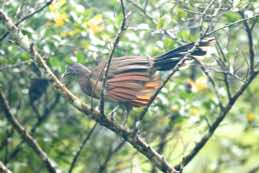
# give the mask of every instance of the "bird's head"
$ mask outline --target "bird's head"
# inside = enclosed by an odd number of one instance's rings
[[[87,76],[89,76],[91,74],[91,70],[84,66],[84,65],[78,63],[74,63],[70,65],[69,65],[66,69],[62,76],[62,79],[65,79],[69,77],[78,77],[82,75]]]

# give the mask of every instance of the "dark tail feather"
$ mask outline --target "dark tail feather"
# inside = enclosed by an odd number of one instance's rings
[[[185,45],[170,51],[160,56],[155,59],[154,67],[158,70],[160,71],[164,71],[173,69],[176,65],[186,54],[190,49],[192,49],[195,43],[191,43],[186,45]],[[213,38],[208,38],[206,39],[205,39],[200,42],[198,47],[193,52],[191,55],[194,56],[202,56],[206,55],[208,48],[215,44],[215,39]]]

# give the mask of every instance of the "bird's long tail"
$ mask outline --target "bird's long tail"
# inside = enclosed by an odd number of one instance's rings
[[[160,71],[164,71],[173,69],[176,65],[182,58],[186,56],[187,52],[193,48],[195,43],[190,43],[170,51],[160,56],[155,59],[154,67],[158,70]],[[200,41],[199,45],[191,54],[191,56],[203,56],[207,54],[208,49],[214,45],[215,43],[215,39],[213,38],[208,38]]]

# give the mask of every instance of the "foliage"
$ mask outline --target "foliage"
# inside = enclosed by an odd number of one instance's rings
[[[12,36],[8,35],[5,39],[0,42],[0,87],[4,92],[11,107],[11,111],[27,130],[31,130],[34,137],[52,160],[63,170],[68,170],[76,151],[95,123],[94,121],[86,118],[54,89],[53,81],[48,81],[48,75],[31,60],[31,55],[12,41]],[[91,66],[103,60],[107,60],[112,47],[112,43],[123,19],[120,2],[116,0],[105,1],[79,0],[60,0],[54,2],[42,11],[36,14],[19,25],[23,33],[31,39],[47,60],[48,64],[57,76],[61,76],[67,65],[75,61]],[[196,41],[205,30],[211,31],[241,19],[240,11],[247,17],[251,17],[259,13],[259,4],[256,0],[250,1],[234,1],[217,0],[207,12],[204,18],[203,28],[199,27],[201,14],[211,1],[190,0],[186,1],[152,0],[141,0],[135,1],[125,0],[125,11],[131,13],[126,23],[127,29],[122,35],[114,56],[133,55],[156,56],[186,43]],[[192,63],[188,68],[181,68],[161,92],[140,125],[140,133],[154,150],[161,150],[161,154],[173,165],[179,163],[185,154],[189,153],[195,144],[209,128],[211,122],[216,119],[220,110],[213,86],[196,63]],[[183,172],[202,172],[206,173],[219,172],[224,173],[245,172],[258,165],[259,155],[258,143],[259,139],[258,117],[259,109],[257,105],[259,97],[258,79],[255,79],[234,106],[214,135],[197,156],[186,168]],[[234,94],[247,79],[246,73],[249,66],[249,47],[247,35],[242,21],[236,25],[228,27],[213,34],[218,42],[217,48],[203,62],[209,73],[216,82],[216,86],[222,103],[226,104],[228,100],[228,93],[224,80],[228,81],[230,92]],[[102,126],[97,126],[82,152],[72,172],[83,172],[92,173],[104,171],[109,172],[136,173],[151,172],[153,166],[146,157],[139,153],[128,143],[119,148],[117,152],[111,155],[112,151],[122,142],[121,138]],[[0,112],[0,160],[5,163],[9,169],[16,173],[48,172],[46,168],[42,162],[26,143],[20,144],[23,140]],[[2,8],[16,22],[29,13],[45,4],[43,0],[10,1],[0,0]],[[255,52],[255,64],[258,65],[259,36],[258,17],[248,21],[250,26],[254,25],[253,32],[253,44]],[[77,85],[70,83],[68,87],[90,105],[92,99],[83,95]],[[132,126],[141,109],[136,108],[131,113],[127,122],[128,128]],[[124,118],[120,109],[116,114],[116,123],[122,123]],[[0,27],[0,36],[8,30],[1,22]],[[114,108],[115,104],[107,104],[105,112],[109,112]],[[218,63],[219,59],[224,62],[224,70]],[[94,100],[94,106],[98,109],[98,101]],[[168,75],[163,73],[162,80]],[[104,162],[107,157],[109,162]]]

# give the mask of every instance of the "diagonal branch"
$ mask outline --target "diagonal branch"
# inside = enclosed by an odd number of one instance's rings
[[[113,55],[118,44],[120,40],[120,38],[124,30],[126,30],[126,21],[128,16],[126,15],[126,11],[124,5],[124,1],[122,0],[120,0],[122,13],[123,15],[123,20],[121,24],[120,28],[115,38],[112,49],[111,50],[107,64],[105,67],[104,71],[104,78],[102,83],[102,87],[100,101],[100,105],[99,109],[101,114],[104,115],[104,92],[107,79],[110,66]]]
[[[50,115],[52,110],[53,110],[58,103],[59,101],[60,95],[58,94],[56,94],[55,100],[51,103],[49,107],[48,106],[40,116],[32,127],[30,131],[31,134],[34,134],[38,127],[43,124]],[[18,144],[17,144],[15,149],[10,153],[8,159],[7,157],[7,162],[8,162],[14,158],[16,158],[17,154],[19,153],[22,148],[22,143],[23,145],[25,141],[23,140]],[[12,135],[8,136],[5,140],[7,141],[11,136]]]
[[[5,115],[8,120],[25,141],[33,150],[37,155],[43,162],[47,168],[50,173],[57,173],[61,172],[56,166],[55,164],[48,156],[39,145],[37,142],[29,133],[19,122],[14,116],[11,112],[10,109],[9,105],[5,97],[2,92],[1,90],[0,92],[0,106],[1,110],[5,113]]]
[[[18,21],[15,25],[18,26],[23,22],[28,19],[35,15],[36,14],[40,12],[50,5],[54,0],[50,0],[47,2],[41,7],[37,9],[31,13],[25,16]],[[7,32],[3,34],[0,38],[0,42],[4,40],[9,34],[9,32]]]
[[[144,119],[144,117],[149,108],[154,101],[155,99],[163,88],[164,88],[171,78],[180,68],[189,57],[196,49],[199,45],[201,41],[204,38],[201,33],[201,37],[194,43],[193,47],[186,52],[183,56],[183,57],[177,64],[162,84],[152,96],[148,103],[142,112],[140,113],[139,118],[139,122]],[[200,22],[200,29],[202,29],[204,18],[205,15],[209,9],[215,1],[216,0],[212,0],[205,9],[202,14]]]
[[[145,17],[155,26],[157,25],[158,21],[150,15],[148,13],[145,8],[143,8],[138,4],[135,2],[131,0],[126,0],[127,2],[131,4],[142,13],[143,16]],[[172,39],[176,39],[174,35],[171,34],[173,33],[169,33],[171,32],[165,29],[162,29],[162,32],[167,36]]]
[[[103,163],[100,165],[98,173],[101,173],[106,172],[107,166],[109,161],[111,161],[111,158],[123,147],[126,142],[124,141],[120,142],[113,150],[113,148],[112,146],[110,150],[109,150],[107,155]]]
[[[147,11],[138,4],[135,2],[131,0],[126,0],[127,2],[131,4],[137,9],[146,17],[150,20],[152,24],[156,25],[157,23],[157,21],[151,16],[147,13]]]
[[[4,164],[0,161],[0,173],[12,173]]]
[[[171,119],[170,117],[170,121],[163,131],[160,135],[159,138],[160,138],[159,141],[160,141],[158,145],[158,149],[157,151],[161,154],[163,153],[165,149],[167,144],[168,144],[167,141],[169,139],[167,139],[170,133],[173,131],[175,123],[174,120],[173,116]],[[155,166],[153,166],[151,171],[149,172],[152,173],[157,173],[157,170]]]
[[[220,101],[220,112],[218,116],[210,126],[206,134],[204,134],[202,138],[198,141],[192,150],[184,157],[183,158],[181,162],[175,166],[175,169],[180,171],[181,173],[183,169],[192,159],[193,159],[204,146],[212,136],[217,128],[218,128],[220,124],[224,119],[238,99],[242,94],[249,86],[259,73],[257,72],[251,71],[251,73],[248,79],[247,80],[240,88],[235,94],[234,96],[230,98],[226,106],[224,108]],[[246,22],[251,19],[259,16],[259,15],[255,15],[255,16],[248,18],[244,18],[235,22],[229,24],[215,30],[209,33],[204,34],[205,37],[214,34],[214,33],[227,27],[230,27],[234,25],[238,24],[242,22]],[[214,91],[216,89],[215,84],[211,78],[208,74],[206,74],[209,79],[214,87]],[[254,58],[255,57],[251,57],[251,51],[250,53],[250,60]],[[217,97],[219,97],[219,93],[217,91],[216,93]],[[252,67],[250,65],[250,68],[254,69],[254,63]],[[201,69],[205,72],[205,69]],[[253,53],[252,56],[254,56]]]
[[[55,75],[48,66],[44,59],[38,52],[30,40],[21,33],[21,32],[15,25],[12,21],[4,12],[0,10],[0,18],[12,34],[17,44],[31,54],[36,61],[46,72],[51,80],[53,80],[55,86],[63,95],[65,97],[71,102],[73,106],[83,113],[88,117],[96,121],[101,125],[109,129],[128,142],[137,150],[141,153],[147,158],[158,168],[165,173],[171,173],[176,172],[164,158],[157,152],[148,145],[140,135],[136,135],[133,131],[131,131],[126,128],[116,124],[109,118],[107,116],[103,116],[100,112],[92,110],[89,105],[88,105],[83,102],[77,97],[68,89],[65,86]]]
[[[213,79],[212,77],[206,69],[206,67],[204,67],[202,63],[197,58],[193,57],[192,57],[196,62],[199,66],[202,71],[206,76],[210,83],[211,83],[213,91],[215,94],[218,101],[218,105],[222,111],[223,108],[223,105],[221,100],[220,95],[217,88],[216,83]]]
[[[166,85],[174,74],[178,71],[179,71],[180,68],[188,58],[187,56],[191,54],[198,45],[194,46],[194,49],[189,50],[188,52],[184,58],[183,57],[179,63],[178,61],[178,63],[167,77],[156,91],[152,96],[149,101],[148,103],[140,114],[137,123],[143,120],[145,115],[152,104],[160,92]]]
[[[220,112],[218,116],[210,126],[210,127],[207,132],[200,140],[201,141],[197,142],[193,149],[184,157],[180,163],[175,166],[175,169],[178,170],[182,171],[182,170],[198,153],[204,146],[212,136],[217,128],[218,128],[220,124],[224,119],[234,105],[235,103],[238,99],[249,86],[259,73],[259,72],[254,72],[249,78],[246,82],[247,83],[243,84],[233,97],[229,100],[228,104]]]
[[[97,126],[97,124],[96,122],[89,132],[81,144],[73,159],[70,167],[68,173],[72,173],[73,170],[76,164],[76,163],[78,160],[81,153],[81,152],[86,144],[88,140],[89,140]]]
[[[205,33],[205,37],[210,36],[216,33],[221,30],[226,29],[224,28],[229,28],[233,26],[241,23],[245,21],[251,20],[252,19],[257,18],[259,17],[259,13],[257,14],[256,14],[253,16],[246,18],[241,19],[231,23],[227,24],[212,31],[207,33],[206,35]]]

